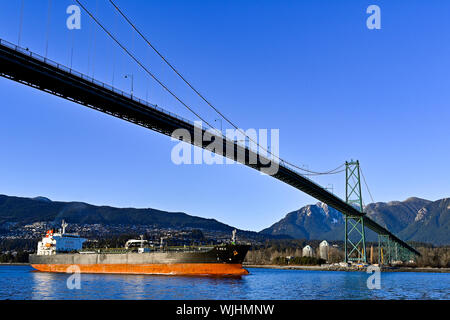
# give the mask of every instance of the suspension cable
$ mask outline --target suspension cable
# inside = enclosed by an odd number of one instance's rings
[[[225,120],[232,126],[251,141],[257,146],[261,149],[280,161],[298,169],[310,173],[304,175],[317,175],[332,174],[337,169],[326,172],[319,172],[305,169],[291,163],[285,160],[274,154],[269,150],[263,147],[257,142],[255,141],[221,112],[196,89],[165,57],[160,53],[135,25],[114,2],[113,0],[109,0],[109,1],[119,13],[127,22],[139,35],[155,52],[159,56],[178,76],[187,85],[210,107]]]
[[[373,198],[368,185],[364,176],[361,166],[360,167],[361,175],[362,175],[364,183],[365,183],[367,189],[369,194],[372,201],[372,203],[376,203],[375,202]]]
[[[345,171],[347,169],[343,169],[339,170],[341,167],[345,166],[345,162],[344,164],[342,164],[338,167],[332,170],[324,172],[318,173],[305,173],[302,175],[310,176],[325,175],[329,175],[341,173]],[[304,169],[305,171],[307,170],[305,169]]]
[[[90,17],[94,20],[96,24],[100,26],[103,31],[107,33],[109,37],[113,40],[119,45],[121,49],[125,51],[131,58],[165,90],[186,108],[209,126],[213,128],[210,124],[199,115],[176,95],[162,82],[150,71],[120,42],[94,17],[91,13],[79,0],[74,0],[79,4],[81,8],[87,12]]]

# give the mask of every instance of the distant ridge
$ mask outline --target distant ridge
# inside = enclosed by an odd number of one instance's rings
[[[222,223],[214,219],[210,219],[194,216],[181,212],[170,212],[149,208],[140,209],[132,208],[119,208],[108,206],[97,206],[82,202],[68,202],[54,201],[42,196],[30,198],[0,195],[0,226],[7,226],[7,223],[17,223],[21,225],[25,225],[37,222],[48,222],[59,225],[63,219],[68,223],[114,225],[151,225],[156,228],[181,230],[182,229],[200,229],[214,232],[231,234],[232,229],[237,229],[239,238],[241,236],[246,239],[260,241],[264,241],[268,239],[287,238],[292,238],[288,236],[264,235],[254,231],[241,230],[232,226]]]
[[[45,197],[37,196],[39,197],[32,198],[33,200],[47,202],[52,202],[51,200]]]
[[[381,225],[387,228],[404,240],[409,241],[427,242],[438,245],[450,245],[450,198],[432,201],[415,197],[411,197],[403,201],[380,202],[368,204],[365,208],[367,215]],[[285,217],[268,228],[264,229],[260,233],[274,235],[286,235],[298,239],[313,239],[342,240],[344,236],[344,219],[340,213],[327,205],[320,202],[314,205],[308,205],[289,213]],[[370,230],[366,233],[368,240],[376,240],[375,234]]]
[[[67,202],[53,201],[44,197],[29,198],[0,195],[0,224],[11,222],[23,224],[28,224],[39,221],[55,222],[59,223],[63,219],[70,223],[89,224],[118,225],[152,225],[159,228],[171,228],[175,229],[192,228],[196,228],[214,231],[230,232],[235,228],[216,220],[192,216],[182,212],[168,212],[149,208],[145,209],[125,208],[118,208],[107,206],[97,206],[81,202]],[[263,237],[258,232],[238,230],[244,232],[248,235],[253,235],[259,237]]]

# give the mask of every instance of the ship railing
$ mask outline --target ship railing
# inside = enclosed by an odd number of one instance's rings
[[[187,247],[181,246],[179,247],[174,247],[154,248],[150,248],[150,252],[191,252],[208,251],[214,248],[214,246],[203,246],[199,247],[195,246],[195,247],[191,246]],[[85,254],[91,253],[104,254],[114,254],[133,253],[137,253],[137,251],[132,249],[138,249],[136,248],[131,249],[119,248],[103,248],[101,249],[87,248],[80,251],[80,253]]]

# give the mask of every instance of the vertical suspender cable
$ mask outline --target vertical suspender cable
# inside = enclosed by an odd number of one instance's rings
[[[20,46],[21,42],[22,27],[23,21],[24,2],[24,0],[22,0],[21,3],[20,12],[19,25],[18,42],[18,46]]]
[[[147,80],[145,81],[146,89],[146,97],[145,101],[148,102],[149,87],[149,84]]]
[[[115,74],[116,56],[116,52],[114,43],[112,43],[112,53],[113,57],[112,62],[113,62],[112,71],[112,87],[114,87],[115,78]],[[118,18],[116,12],[114,12],[114,24],[113,29],[114,27],[114,32],[117,32],[117,22]]]
[[[94,23],[89,23],[89,28],[88,45],[88,66],[87,75],[91,74],[90,73],[90,67],[91,49],[91,44],[92,34],[92,30],[95,26],[94,27]]]
[[[150,84],[151,85],[149,80],[146,80],[146,100],[148,103],[148,97],[150,88]],[[150,61],[151,56],[151,52],[149,48],[148,51],[149,49],[148,54],[148,58]]]
[[[134,93],[133,91],[135,75],[134,68],[134,63],[131,63],[130,69],[131,77],[131,93],[132,97]],[[134,52],[135,50],[135,34],[136,33],[132,32],[132,43],[131,52]]]
[[[75,30],[70,30],[68,31],[72,33],[71,49],[70,54],[70,67],[72,70],[73,66],[73,60],[74,46]]]
[[[48,54],[49,35],[50,30],[51,16],[51,0],[48,0],[48,5],[47,18],[46,33],[46,37],[45,54],[45,58],[47,58]]]
[[[92,67],[92,78],[94,78],[95,74],[95,65],[96,47],[96,37],[97,33],[95,31],[95,27],[94,25],[93,32],[93,50]],[[98,16],[98,0],[96,0],[96,16]]]

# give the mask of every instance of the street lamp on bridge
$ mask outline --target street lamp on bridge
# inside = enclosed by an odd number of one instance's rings
[[[127,79],[130,78],[131,80],[131,97],[133,97],[134,83],[134,75],[132,74],[127,74],[123,77]]]

